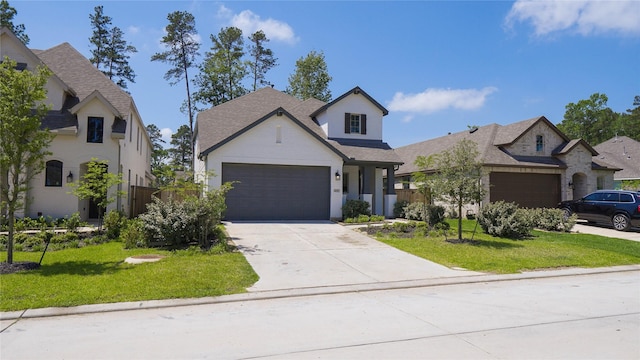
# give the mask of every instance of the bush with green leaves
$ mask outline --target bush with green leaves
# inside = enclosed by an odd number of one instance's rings
[[[367,201],[351,199],[346,201],[346,202],[342,207],[342,213],[344,219],[352,218],[356,218],[361,215],[371,215],[370,205]]]
[[[80,216],[79,212],[74,212],[69,218],[65,218],[63,226],[69,231],[74,232],[76,232],[78,229],[83,223],[80,217]]]
[[[145,248],[149,245],[146,237],[144,231],[143,222],[139,219],[133,219],[130,221],[128,221],[127,226],[121,231],[119,239],[123,242],[125,249],[140,248]]]
[[[499,201],[484,205],[481,210],[478,216],[478,221],[484,232],[493,236],[515,239],[519,239],[524,238],[530,235],[535,223],[532,213],[524,209],[519,208],[516,203],[510,202]]]
[[[426,208],[425,203],[415,202],[409,204],[405,206],[403,210],[404,216],[407,220],[424,221]]]
[[[116,239],[120,236],[121,230],[125,227],[127,223],[127,219],[125,214],[121,211],[115,210],[110,210],[106,215],[103,221],[103,225],[105,229],[105,235],[110,239]]]
[[[567,217],[563,209],[551,208],[540,208],[538,209],[530,209],[534,218],[535,227],[543,230],[554,231],[569,232],[576,223],[577,221],[577,217],[574,213],[571,216]]]
[[[225,195],[231,188],[231,184],[224,184],[221,188],[209,191],[202,198],[188,197],[181,201],[169,200],[165,201],[155,198],[147,207],[147,212],[139,216],[143,224],[143,229],[149,242],[159,242],[174,247],[183,247],[197,241],[201,247],[209,247],[214,233],[214,229],[219,223],[226,209],[225,200]]]
[[[404,208],[410,204],[407,200],[401,200],[396,202],[394,205],[393,213],[395,218],[405,218],[405,215]]]
[[[417,202],[408,205],[404,208],[405,216],[408,220],[425,221],[431,228],[437,224],[445,221],[445,208],[439,205],[427,204]]]

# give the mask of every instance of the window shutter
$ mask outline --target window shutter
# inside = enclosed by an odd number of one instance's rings
[[[348,134],[350,133],[350,113],[345,113],[345,133]]]
[[[360,123],[361,121],[360,128],[360,132],[362,135],[366,135],[367,127],[367,119],[366,114],[361,114],[360,117]]]

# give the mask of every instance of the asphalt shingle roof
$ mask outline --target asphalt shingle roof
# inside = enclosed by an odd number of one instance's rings
[[[418,155],[427,156],[436,154],[449,149],[463,139],[474,141],[478,146],[479,155],[478,160],[489,166],[498,166],[566,168],[566,164],[554,156],[519,156],[511,154],[505,150],[503,146],[512,144],[539,121],[544,122],[556,129],[545,117],[541,116],[506,125],[492,124],[480,127],[474,130],[468,130],[417,143],[394,149],[405,162],[395,174],[400,175],[407,175],[420,170],[414,163]],[[566,141],[553,154],[561,154],[569,150],[578,144],[584,144],[594,155],[598,155],[596,151],[583,140],[570,140],[558,130],[554,130]],[[603,161],[597,161],[594,157],[593,168],[614,169],[611,165]]]
[[[124,118],[129,112],[133,101],[130,95],[123,90],[94,66],[87,59],[68,43],[66,42],[46,50],[34,52],[63,82],[74,90],[80,102],[97,90],[120,113],[117,116]]]
[[[337,152],[348,162],[373,162],[393,164],[400,164],[402,161],[389,146],[381,141],[375,141],[355,143],[341,139],[329,139],[319,125],[309,116],[328,104],[316,99],[310,99],[303,101],[270,87],[266,87],[199,113],[197,119],[196,130],[201,152],[205,154],[215,149],[253,126],[278,109],[282,109],[297,120],[304,129],[308,131],[332,150]]]
[[[625,136],[617,136],[593,147],[600,154],[594,158],[597,161],[604,161],[622,169],[614,174],[614,179],[640,179],[640,142]]]

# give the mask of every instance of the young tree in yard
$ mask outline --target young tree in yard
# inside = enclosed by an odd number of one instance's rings
[[[43,103],[46,99],[46,91],[45,86],[51,73],[48,69],[39,66],[35,72],[15,70],[17,63],[6,56],[0,64],[0,201],[1,216],[8,224],[9,231],[7,249],[7,263],[13,263],[13,247],[15,216],[16,212],[29,200],[24,198],[28,191],[30,182],[37,174],[41,173],[45,165],[45,157],[50,154],[48,147],[53,137],[47,129],[41,129],[41,120],[46,114],[49,107]]]
[[[93,200],[98,207],[98,218],[101,227],[102,223],[103,213],[107,206],[115,201],[117,197],[123,196],[126,193],[122,191],[115,191],[110,194],[109,191],[112,187],[122,183],[123,181],[120,175],[108,172],[108,161],[92,158],[87,165],[87,171],[77,183],[70,183],[69,185],[72,189],[72,193],[80,199],[87,200],[85,199]]]
[[[239,28],[233,27],[222,28],[217,37],[213,35],[210,36],[213,45],[210,52],[206,52],[204,61],[200,67],[200,73],[196,77],[196,83],[200,89],[194,94],[194,98],[199,103],[215,106],[243,95],[247,93],[247,89],[242,85],[242,81],[248,73],[247,64],[242,59],[244,55],[242,31]]]
[[[307,56],[296,61],[296,71],[288,78],[289,84],[286,90],[287,93],[302,100],[313,98],[327,102],[331,101],[331,93],[328,86],[332,78],[328,73],[327,66],[322,52],[318,53],[311,51]]]
[[[172,167],[177,171],[187,171],[191,169],[192,165],[191,140],[189,128],[184,124],[177,129],[176,133],[172,135],[171,143],[172,147],[168,150]]]
[[[155,186],[162,186],[166,185],[173,180],[173,172],[170,165],[167,162],[169,158],[169,153],[167,149],[164,149],[163,145],[165,142],[162,138],[161,130],[154,124],[150,124],[145,127],[151,140],[152,147],[151,162],[151,171],[155,178]]]
[[[102,6],[96,6],[94,9],[95,13],[90,16],[91,23],[93,30],[92,36],[89,40],[94,47],[91,51],[92,56],[89,60],[108,77],[123,89],[127,88],[127,81],[135,83],[135,74],[128,61],[130,53],[136,53],[137,49],[133,46],[127,43],[123,38],[124,34],[120,28],[116,27],[111,28],[111,17],[104,15]]]
[[[265,85],[269,83],[265,79],[266,73],[272,68],[277,65],[277,58],[273,57],[273,50],[263,47],[269,40],[261,29],[257,31],[248,38],[251,42],[250,49],[251,60],[249,64],[253,81],[253,91],[256,91],[258,83]]]
[[[197,40],[197,31],[195,27],[195,19],[193,15],[187,12],[176,11],[171,13],[167,16],[169,23],[165,28],[166,34],[161,41],[168,50],[155,54],[151,57],[151,61],[161,61],[169,64],[173,67],[164,74],[164,79],[170,81],[170,85],[174,85],[184,79],[186,87],[187,99],[187,106],[190,134],[189,141],[192,157],[194,152],[194,145],[192,138],[194,131],[194,121],[192,101],[189,85],[188,69],[194,66],[195,61],[200,45]]]
[[[483,175],[482,164],[478,158],[479,154],[476,143],[470,140],[463,139],[450,149],[429,157],[418,156],[415,161],[416,166],[423,171],[430,174],[424,181],[431,190],[434,197],[448,201],[457,207],[458,215],[458,239],[462,241],[462,206],[467,203],[480,203],[486,192],[480,181]]]
[[[20,40],[26,45],[29,43],[29,38],[25,31],[25,26],[22,24],[14,25],[13,20],[17,12],[14,8],[10,6],[7,0],[0,0],[0,27],[6,27]]]

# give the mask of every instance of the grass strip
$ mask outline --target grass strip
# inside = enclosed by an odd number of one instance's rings
[[[258,277],[241,253],[208,253],[186,250],[173,252],[154,249],[123,249],[122,243],[114,242],[83,248],[47,252],[40,269],[24,272],[0,275],[0,311],[21,310],[31,308],[74,306],[88,304],[181,298],[191,298],[222,295],[246,292],[246,288],[257,281]],[[157,254],[166,256],[162,261],[132,265],[123,261],[128,257],[143,254]],[[39,261],[41,253],[14,252],[14,261]],[[1,258],[6,259],[6,253],[0,253]]]
[[[534,231],[531,238],[523,240],[513,240],[493,237],[486,234],[478,227],[473,242],[455,244],[445,241],[444,236],[419,236],[411,238],[402,238],[392,235],[376,235],[378,240],[412,254],[449,267],[458,267],[475,271],[501,274],[535,270],[574,267],[592,268],[634,264],[640,264],[640,243],[628,240],[585,234]],[[463,225],[463,238],[471,239],[474,221],[464,220]],[[457,237],[452,230],[448,237]],[[453,229],[457,223],[451,222]]]

